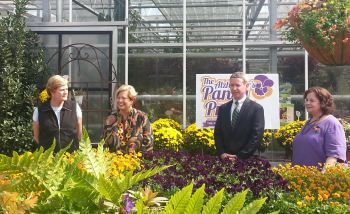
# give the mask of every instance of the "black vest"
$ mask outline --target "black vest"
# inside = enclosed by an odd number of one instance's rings
[[[66,147],[72,142],[71,147],[66,151],[71,152],[79,148],[79,142],[77,136],[77,132],[76,127],[77,123],[76,106],[76,102],[72,101],[65,101],[60,113],[60,129],[58,125],[58,121],[54,112],[50,105],[50,101],[44,103],[38,107],[39,118],[39,146],[43,146],[46,150],[52,145],[54,138],[56,141],[56,146],[54,151],[57,153],[59,150]]]

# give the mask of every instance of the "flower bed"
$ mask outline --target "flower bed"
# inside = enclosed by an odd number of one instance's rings
[[[281,211],[281,213],[287,212],[300,213],[350,213],[350,168],[343,167],[341,164],[334,167],[328,167],[325,171],[321,171],[316,167],[308,167],[294,166],[287,164],[286,166],[282,166],[272,169],[277,173],[287,180],[289,188],[293,191],[282,196],[279,201],[271,202],[271,204],[276,203]]]
[[[149,169],[155,166],[164,165],[173,165],[160,173],[149,179],[145,180],[144,184],[150,185],[154,189],[161,192],[166,192],[170,190],[174,190],[181,189],[194,179],[194,187],[198,188],[204,183],[207,185],[205,190],[208,194],[212,194],[224,187],[228,193],[236,193],[248,188],[251,190],[254,196],[267,195],[278,189],[287,190],[286,181],[280,176],[271,170],[269,162],[255,157],[245,161],[239,160],[234,163],[230,161],[220,161],[218,157],[207,155],[191,155],[185,152],[161,151],[157,151],[153,153],[144,154],[143,164],[145,169]]]

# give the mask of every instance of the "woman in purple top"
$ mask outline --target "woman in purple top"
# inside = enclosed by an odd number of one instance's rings
[[[320,87],[313,87],[304,92],[305,107],[307,111],[311,116],[302,129],[293,140],[293,157],[292,162],[294,165],[313,166],[319,166],[319,164],[326,165],[334,165],[338,162],[346,162],[346,140],[344,130],[339,121],[331,113],[335,111],[335,106],[332,95],[325,89]]]

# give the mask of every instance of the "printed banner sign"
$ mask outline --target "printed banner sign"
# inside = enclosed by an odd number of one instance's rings
[[[232,74],[196,74],[196,123],[199,128],[214,128],[218,111],[218,107],[232,99],[232,95],[229,86],[229,79]],[[278,129],[280,126],[279,89],[278,74],[246,74],[249,82],[248,97],[263,106],[265,119],[265,129]]]

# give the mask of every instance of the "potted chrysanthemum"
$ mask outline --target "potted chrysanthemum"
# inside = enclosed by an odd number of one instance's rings
[[[278,20],[274,27],[277,29],[284,28],[283,34],[287,40],[293,42],[301,44],[308,52],[311,57],[325,65],[345,65],[350,64],[350,0],[307,0],[297,4],[288,12],[288,16],[286,18]]]

